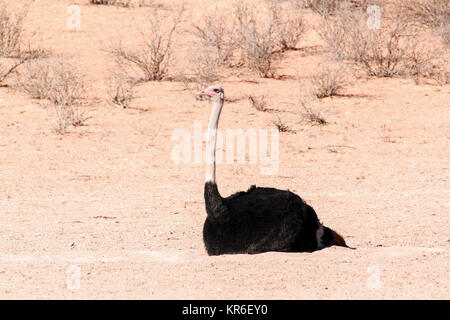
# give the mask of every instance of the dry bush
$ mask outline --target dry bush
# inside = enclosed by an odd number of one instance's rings
[[[235,27],[235,23],[229,19],[225,13],[217,6],[206,11],[201,18],[201,23],[197,24],[193,24],[193,30],[192,32],[196,39],[196,46],[194,52],[190,59],[190,63],[196,84],[195,88],[204,87],[219,79],[218,67],[230,67],[234,66],[233,56],[237,47]],[[200,100],[202,97],[195,97]]]
[[[218,53],[207,49],[202,52],[198,55],[193,56],[191,59],[191,64],[194,68],[193,73],[194,71],[195,80],[199,85],[199,87],[204,87],[215,81],[219,79],[217,68],[220,63],[221,59],[217,54]]]
[[[275,40],[282,51],[283,50],[288,50],[295,49],[297,44],[306,31],[306,26],[302,14],[298,11],[294,11],[282,12],[279,6],[273,3],[272,2],[271,12],[273,16],[273,21],[275,21]]]
[[[134,88],[136,83],[126,75],[123,71],[111,70],[105,78],[106,90],[110,102],[117,106],[121,108],[127,108],[134,97],[135,93]]]
[[[403,67],[402,74],[412,77],[416,84],[420,84],[422,78],[435,80],[438,84],[443,85],[449,83],[448,75],[444,67],[449,62],[445,59],[445,55],[441,48],[429,46],[429,44],[424,42],[419,43],[415,43],[413,47],[408,51]]]
[[[214,10],[207,11],[201,18],[202,23],[201,25],[195,24],[193,26],[193,33],[196,37],[200,48],[205,48],[209,51],[213,50],[214,52],[209,54],[217,55],[217,61],[221,64],[229,66],[232,64],[233,53],[237,46],[234,21],[230,22],[227,16],[219,10],[216,5]]]
[[[14,55],[14,57],[9,58],[5,58],[4,61],[0,62],[0,84],[2,85],[6,78],[13,74],[17,72],[18,68],[28,61],[42,58],[49,57],[50,51],[42,48],[35,48],[37,49],[21,50]]]
[[[250,105],[254,108],[259,111],[267,111],[268,105],[266,99],[264,95],[249,95],[248,98]]]
[[[349,82],[349,78],[346,73],[346,71],[343,66],[332,64],[321,64],[319,67],[318,72],[312,76],[311,80],[312,86],[312,94],[318,98],[323,98],[338,95],[339,91],[345,87]]]
[[[193,62],[197,70],[202,71],[196,73],[214,73],[215,68],[220,66],[233,67],[244,66],[264,77],[269,78],[274,76],[275,72],[274,62],[279,55],[278,51],[294,49],[306,30],[304,21],[300,12],[283,11],[279,4],[273,1],[262,7],[257,7],[244,1],[233,7],[232,20],[218,8],[210,10],[203,15],[201,24],[195,24],[193,33],[197,39],[199,51],[205,51],[209,57],[206,61],[206,54],[202,54],[195,58]]]
[[[18,86],[26,92],[33,98],[42,99],[46,99],[57,105],[71,105],[83,100],[86,92],[83,77],[64,57],[52,57],[43,59],[27,61],[24,66],[24,71],[20,72],[17,80]]]
[[[6,86],[4,83],[5,79],[15,72],[17,68],[23,64],[25,62],[20,60],[18,61],[10,61],[7,63],[0,63],[0,85],[2,86]]]
[[[234,9],[233,16],[235,21],[237,38],[237,42],[241,52],[241,62],[252,71],[256,71],[261,76],[267,78],[275,77],[275,71],[274,61],[278,58],[277,49],[282,51],[285,50],[294,49],[304,33],[306,29],[303,17],[299,11],[294,12],[290,11],[284,12],[281,7],[276,1],[272,1],[260,10],[253,6],[243,3],[239,3]]]
[[[334,14],[339,7],[339,6],[342,1],[343,0],[302,0],[303,4],[304,7],[312,10],[317,13],[318,13],[323,16],[326,16]]]
[[[50,94],[52,94],[53,86],[54,79],[52,73],[52,65],[48,59],[41,59],[43,60],[30,61],[26,63],[24,67],[24,71],[20,72],[17,77],[17,86],[24,91],[29,94],[32,98],[39,99],[50,99]]]
[[[317,13],[325,17],[333,15],[343,7],[341,6],[346,6],[350,8],[355,9],[365,10],[369,2],[368,0],[291,0],[292,5],[297,8],[308,8]],[[377,1],[371,1],[370,3],[375,4],[373,3]]]
[[[69,113],[66,106],[55,105],[56,119],[54,123],[53,130],[55,132],[59,134],[64,134],[66,133],[69,126],[70,126],[71,118],[70,111]]]
[[[325,41],[329,48],[335,59],[339,60],[343,60],[347,58],[351,53],[350,42],[352,41],[348,38],[351,36],[352,27],[357,24],[354,18],[348,10],[345,10],[335,17],[331,18],[324,19],[321,23],[317,31],[323,40]]]
[[[277,116],[276,120],[274,120],[271,122],[275,125],[279,132],[289,132],[290,130],[290,129],[284,121],[277,115],[276,118]]]
[[[15,14],[9,11],[4,3],[2,3],[0,9],[0,57],[3,58],[0,64],[0,85],[9,76],[17,71],[17,69],[27,61],[44,57],[48,55],[49,51],[45,49],[40,45],[32,44],[32,40],[29,40],[25,48],[22,37],[23,29],[23,21],[26,16],[28,8],[28,5],[24,5],[19,12]]]
[[[60,105],[58,104],[54,105],[56,113],[56,119],[53,128],[54,131],[59,134],[66,134],[67,130],[71,125],[75,127],[84,126],[86,121],[91,117],[87,117],[87,112],[85,107],[81,102],[77,102],[73,104],[64,104]]]
[[[54,129],[57,132],[63,134],[69,125],[76,126],[82,126],[88,118],[83,103],[86,97],[86,91],[83,76],[64,57],[52,57],[41,59],[27,61],[24,65],[24,70],[20,72],[17,77],[17,86],[26,92],[33,98],[49,100],[56,108],[57,120]]]
[[[255,7],[250,7],[244,3],[239,3],[234,9],[234,16],[237,22],[237,31],[239,43],[242,55],[243,62],[250,70],[255,71],[262,77],[269,78],[274,76],[275,70],[273,63],[275,59],[274,50],[277,44],[276,37],[277,28],[272,14],[267,13],[262,16],[257,16]]]
[[[126,8],[130,8],[147,6],[151,6],[154,2],[150,0],[90,0],[91,5],[92,4],[101,5],[109,5],[118,6]]]
[[[255,27],[250,27],[246,34],[244,46],[245,50],[245,54],[246,65],[252,70],[256,71],[261,76],[265,78],[271,78],[275,76],[274,58],[275,58],[273,53],[274,45],[274,41],[270,29],[265,32],[257,32]]]
[[[1,3],[0,14],[0,57],[11,57],[17,55],[20,50],[22,34],[23,32],[23,22],[27,14],[28,9],[28,5],[23,6],[19,13],[15,14],[9,11],[4,3]]]
[[[176,13],[172,15],[171,27],[167,30],[160,24],[167,19],[161,18],[158,7],[152,8],[151,13],[148,20],[150,25],[147,30],[141,32],[141,45],[139,49],[126,48],[120,43],[113,46],[110,50],[120,68],[125,70],[131,68],[137,68],[142,74],[142,81],[159,81],[168,78],[168,69],[170,64],[175,43],[173,37],[181,20],[184,9],[184,4]]]
[[[433,29],[443,38],[445,44],[450,45],[450,2],[447,0],[411,0],[401,4],[406,11],[405,14],[416,21]]]
[[[368,76],[387,77],[410,75],[414,71],[408,69],[415,64],[410,63],[411,56],[424,65],[433,65],[429,59],[432,59],[431,54],[427,56],[423,50],[416,50],[421,42],[420,35],[417,29],[404,19],[399,18],[392,20],[385,17],[380,29],[370,29],[367,25],[367,14],[353,12],[347,9],[342,9],[333,17],[329,17],[325,19],[318,31],[321,36],[329,46],[331,52],[337,60],[346,60],[352,63],[356,68],[365,72]],[[428,74],[422,70],[422,74]]]
[[[354,35],[352,47],[354,51],[353,60],[358,63],[369,76],[390,77],[397,75],[406,56],[412,45],[413,38],[406,34],[406,25],[401,22],[397,22],[393,27],[387,29],[373,30],[370,32],[362,32]]]
[[[320,110],[318,107],[314,106],[313,99],[314,98],[302,96],[299,99],[299,104],[301,119],[301,121],[305,121],[312,124],[313,125],[324,125],[328,123],[325,119]]]

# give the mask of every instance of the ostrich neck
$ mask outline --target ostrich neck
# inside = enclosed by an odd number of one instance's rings
[[[218,124],[222,108],[224,103],[224,99],[219,99],[214,101],[213,108],[210,119],[207,132],[207,137],[206,156],[207,166],[205,182],[216,183],[216,178],[215,174],[216,168],[216,152],[217,134]]]

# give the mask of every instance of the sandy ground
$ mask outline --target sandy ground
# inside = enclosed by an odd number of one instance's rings
[[[118,109],[105,102],[102,74],[113,60],[101,49],[110,41],[128,37],[133,29],[128,23],[143,10],[88,5],[86,1],[78,1],[82,11],[81,31],[66,30],[67,5],[78,2],[40,0],[33,3],[26,21],[27,31],[39,31],[48,45],[58,52],[72,55],[87,74],[92,102],[88,126],[72,129],[64,136],[53,133],[54,109],[11,88],[0,88],[0,299],[86,298],[189,299],[448,299],[450,290],[449,137],[450,119],[449,115],[450,85],[416,84],[410,79],[381,79],[359,80],[344,90],[344,96],[323,99],[320,105],[329,124],[315,127],[301,121],[294,103],[299,86],[295,80],[258,79],[256,84],[233,76],[221,81],[231,102],[227,103],[222,113],[220,128],[274,128],[272,122],[278,113],[292,130],[279,135],[279,171],[272,175],[261,175],[258,164],[222,164],[218,166],[218,186],[224,196],[253,184],[293,190],[313,206],[324,224],[340,232],[356,250],[333,247],[312,253],[206,256],[202,240],[202,227],[205,216],[203,197],[204,164],[173,164],[171,153],[176,143],[170,139],[175,129],[185,128],[193,133],[195,121],[200,121],[205,131],[211,107],[209,103],[198,101],[178,82],[149,83],[140,86],[134,109]],[[280,63],[280,73],[309,75],[314,71],[317,56],[308,50],[287,52]],[[259,112],[250,107],[245,95],[264,91],[275,111]],[[187,1],[188,11],[195,13],[205,2]]]

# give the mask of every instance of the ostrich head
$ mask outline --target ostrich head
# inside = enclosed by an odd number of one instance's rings
[[[318,249],[321,249],[325,247],[334,246],[341,246],[351,248],[349,247],[348,247],[344,239],[340,234],[329,228],[322,225],[320,225],[316,232],[317,241]]]
[[[224,98],[224,92],[223,88],[219,85],[215,84],[217,85],[212,85],[208,87],[200,92],[199,91],[199,95],[203,96],[207,96],[211,98],[211,100],[223,100]]]

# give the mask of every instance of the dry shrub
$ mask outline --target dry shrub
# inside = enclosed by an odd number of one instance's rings
[[[241,52],[242,61],[249,69],[256,72],[261,76],[267,78],[273,77],[275,72],[274,63],[276,56],[274,50],[277,44],[276,39],[276,27],[273,14],[267,13],[260,16],[256,16],[256,8],[243,3],[239,3],[234,9],[234,15],[237,22],[237,31]]]
[[[319,66],[318,72],[311,77],[312,89],[312,94],[318,98],[323,98],[338,95],[339,91],[345,87],[349,82],[346,70],[340,65],[326,63]]]
[[[0,62],[0,84],[3,84],[6,78],[13,74],[17,72],[18,68],[28,61],[43,58],[48,57],[50,53],[49,50],[43,49],[45,48],[38,48],[25,50],[21,50],[14,55],[16,56],[12,57],[3,59],[4,61]]]
[[[196,36],[198,49],[197,51],[204,52],[193,59],[193,63],[196,69],[201,72],[195,73],[216,73],[216,67],[236,67],[243,66],[263,77],[269,78],[274,76],[275,70],[274,62],[279,56],[279,51],[294,49],[306,30],[304,21],[300,11],[284,11],[276,1],[272,0],[261,8],[244,1],[233,7],[232,19],[217,6],[203,14],[201,24],[194,24],[193,34]]]
[[[406,35],[406,25],[401,22],[397,22],[394,26],[390,28],[357,33],[353,39],[353,46],[354,54],[352,58],[358,63],[369,76],[390,77],[397,75],[401,67],[401,63],[405,60],[406,56],[412,45],[413,38]]]
[[[297,44],[306,30],[305,23],[300,11],[284,11],[278,2],[272,0],[269,4],[261,8],[256,8],[255,6],[244,3],[239,3],[234,9],[233,15],[235,20],[238,45],[241,52],[241,62],[252,71],[256,71],[262,77],[269,78],[275,75],[275,69],[274,62],[279,56],[276,51],[295,49]]]
[[[343,0],[302,0],[303,6],[312,10],[317,13],[318,13],[323,16],[326,16],[334,14],[339,7],[339,6],[342,1]]]
[[[86,122],[90,117],[87,116],[87,112],[85,106],[80,102],[68,105],[54,105],[56,113],[56,119],[53,128],[54,131],[59,134],[65,134],[70,125],[76,127],[80,126],[84,126]]]
[[[335,17],[331,18],[324,19],[321,23],[317,31],[323,40],[325,41],[329,48],[335,59],[340,60],[346,59],[351,53],[351,39],[349,39],[351,30],[353,24],[355,24],[354,20],[350,14],[350,12],[346,10],[340,14]]]
[[[210,51],[209,55],[216,55],[218,63],[229,66],[232,64],[233,53],[237,46],[235,27],[233,20],[230,22],[226,14],[225,14],[216,6],[214,10],[210,10],[204,13],[201,18],[202,24],[194,24],[193,27],[194,28],[193,33],[196,36],[198,44],[200,48],[205,48]]]
[[[90,0],[91,5],[92,4],[101,5],[107,5],[118,6],[126,8],[130,8],[147,6],[151,6],[154,2],[150,0]]]
[[[398,17],[392,20],[384,18],[380,29],[370,29],[367,25],[367,20],[368,16],[364,13],[351,11],[349,9],[341,8],[334,17],[329,17],[325,19],[318,31],[321,36],[329,46],[331,52],[337,60],[345,60],[351,62],[356,68],[365,72],[368,76],[385,77],[402,76],[409,75],[413,72],[409,68],[415,65],[410,63],[410,59],[413,55],[416,61],[420,61],[424,65],[434,65],[429,63],[433,57],[425,55],[425,51],[421,50],[416,50],[419,46],[421,42],[419,31],[407,21]],[[428,74],[422,70],[421,74]]]
[[[312,124],[313,125],[324,125],[328,123],[325,119],[320,110],[316,105],[315,107],[314,99],[311,97],[300,96],[299,100],[299,104],[301,119],[301,121],[305,121]]]
[[[219,67],[233,67],[234,63],[233,56],[237,47],[237,42],[235,28],[235,23],[228,18],[221,8],[216,6],[205,11],[201,17],[200,23],[193,24],[193,28],[192,32],[196,39],[194,53],[190,59],[191,70],[193,74],[196,83],[195,90],[206,86],[219,79]],[[202,97],[195,97],[202,100]],[[187,83],[186,87],[190,86]]]
[[[136,83],[131,79],[122,71],[115,70],[111,70],[105,78],[106,90],[110,102],[117,106],[121,108],[127,108],[134,97],[135,93],[134,88]]]
[[[27,5],[23,6],[19,13],[15,14],[8,10],[5,3],[0,3],[0,57],[9,57],[16,56],[20,50],[22,34],[23,34],[23,22],[27,14],[28,9]]]
[[[6,84],[4,84],[5,79],[7,78],[16,71],[17,68],[25,62],[20,60],[18,61],[9,61],[5,64],[6,63],[0,63],[0,85],[2,86],[6,86]]]
[[[210,50],[206,49],[198,55],[193,56],[191,60],[191,65],[193,66],[194,70],[193,70],[196,82],[199,84],[199,87],[204,87],[213,82],[219,79],[217,69],[220,63],[221,59],[214,50]]]
[[[46,99],[55,104],[62,105],[68,105],[76,103],[82,100],[85,96],[85,89],[83,77],[67,60],[61,56],[29,61],[24,66],[24,71],[20,72],[18,79],[18,85],[33,98],[42,99]]]
[[[51,96],[55,80],[52,74],[52,68],[53,66],[49,60],[50,59],[41,59],[43,60],[30,61],[25,64],[24,71],[20,72],[17,77],[17,86],[23,90],[31,96],[31,98],[40,99],[47,99],[52,100]]]
[[[48,55],[49,51],[45,49],[40,45],[32,45],[31,40],[28,41],[26,47],[24,47],[24,42],[22,38],[23,30],[23,21],[27,14],[28,5],[24,5],[18,13],[14,13],[8,10],[5,3],[0,3],[0,57],[3,58],[0,64],[0,85],[9,76],[17,71],[17,69],[27,61],[44,57]]]
[[[275,21],[275,39],[277,43],[281,50],[288,50],[295,49],[297,44],[306,31],[306,27],[303,16],[300,11],[294,11],[290,10],[286,12],[281,11],[280,7],[272,3],[271,12],[273,16],[273,21]]]
[[[290,130],[290,129],[284,121],[277,115],[276,118],[277,119],[272,121],[272,122],[278,130],[280,132],[289,132]]]
[[[445,44],[450,45],[450,2],[447,0],[411,0],[401,4],[406,10],[406,15],[413,20],[429,27],[436,31],[442,38]]]
[[[160,22],[168,20],[162,18],[157,7],[152,8],[148,20],[150,25],[146,31],[141,31],[141,45],[139,49],[125,48],[122,43],[114,45],[110,50],[120,68],[125,69],[136,68],[142,75],[142,81],[159,81],[168,78],[168,69],[170,65],[175,42],[173,37],[181,20],[184,9],[184,4],[176,13],[172,15],[172,22],[168,31]]]
[[[403,66],[402,74],[412,77],[416,84],[420,84],[422,79],[434,79],[438,84],[443,85],[449,83],[448,75],[444,67],[448,63],[445,58],[445,52],[440,48],[431,46],[425,42],[416,43],[407,54]]]
[[[266,99],[264,95],[249,95],[248,98],[250,105],[254,108],[259,111],[267,111],[268,105]]]
[[[17,85],[26,92],[33,98],[49,100],[55,107],[56,111],[57,119],[54,130],[61,134],[65,133],[69,125],[76,126],[82,126],[88,118],[83,103],[86,97],[86,91],[84,83],[84,78],[68,60],[60,56],[48,58],[28,61],[24,64],[24,70],[17,75]]]
[[[344,6],[354,9],[366,10],[368,4],[375,4],[379,1],[373,0],[369,2],[368,0],[291,0],[291,4],[296,8],[308,8],[324,17],[334,15],[338,11]]]

